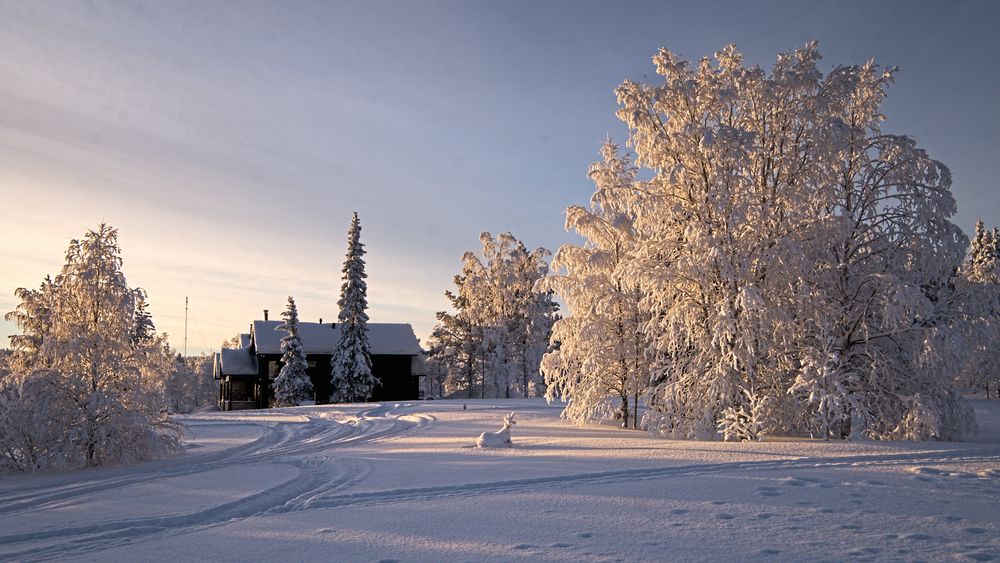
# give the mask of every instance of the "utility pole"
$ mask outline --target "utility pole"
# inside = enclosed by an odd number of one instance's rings
[[[186,295],[185,300],[185,312],[184,335],[184,354],[185,362],[187,357],[187,350],[188,328],[188,298]]]

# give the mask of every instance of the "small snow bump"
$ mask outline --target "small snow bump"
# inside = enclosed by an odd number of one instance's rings
[[[726,513],[720,513],[716,515],[718,519],[725,520],[731,520],[735,518],[735,515],[730,514]]]

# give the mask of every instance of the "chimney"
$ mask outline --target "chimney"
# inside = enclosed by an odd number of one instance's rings
[[[264,309],[263,312],[264,317],[264,321],[268,321],[268,309]]]

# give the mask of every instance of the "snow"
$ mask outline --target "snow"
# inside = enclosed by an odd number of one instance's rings
[[[318,406],[178,416],[189,428],[186,455],[136,466],[90,469],[67,474],[21,475],[0,479],[0,559],[81,561],[216,560],[294,560],[397,561],[824,560],[1000,559],[1000,401],[973,401],[981,431],[975,443],[923,442],[852,442],[791,439],[742,443],[658,440],[644,433],[608,426],[574,426],[559,418],[560,406],[529,399],[509,401],[442,401]],[[518,413],[510,448],[484,450],[473,447],[476,435],[495,430],[510,411]]]
[[[368,335],[372,355],[418,355],[422,352],[411,325],[400,323],[368,323]],[[299,322],[298,326],[304,349],[307,354],[329,355],[334,348],[338,337],[338,330],[330,323],[322,323]],[[280,354],[280,339],[283,334],[274,330],[282,321],[262,321],[258,320],[253,322],[253,339],[258,354]]]

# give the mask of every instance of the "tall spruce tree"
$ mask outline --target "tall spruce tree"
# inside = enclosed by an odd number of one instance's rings
[[[367,288],[363,257],[365,253],[364,246],[360,241],[361,227],[358,216],[355,211],[348,234],[348,248],[343,270],[343,282],[339,302],[340,312],[338,317],[339,337],[331,359],[332,375],[331,379],[332,389],[330,400],[334,403],[364,401],[370,399],[373,388],[380,383],[371,372],[370,348],[367,336]]]
[[[308,362],[298,330],[298,317],[297,308],[293,298],[289,296],[286,311],[282,313],[283,322],[274,329],[288,333],[281,340],[282,361],[283,365],[274,383],[274,396],[275,406],[298,406],[301,401],[307,399],[313,393],[313,385],[307,373]]]

